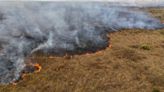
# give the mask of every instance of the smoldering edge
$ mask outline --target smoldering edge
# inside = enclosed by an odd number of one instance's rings
[[[94,52],[98,50],[106,47],[109,43],[107,33],[119,30],[123,28],[127,28],[132,29],[132,28],[145,29],[149,29],[153,30],[154,29],[163,28],[164,26],[159,20],[152,17],[148,14],[137,9],[132,9],[125,7],[115,6],[111,6],[107,4],[93,3],[50,3],[46,2],[42,3],[38,2],[4,2],[0,4],[0,42],[1,46],[0,57],[0,83],[7,84],[15,81],[19,79],[23,70],[26,65],[24,59],[29,56],[33,53],[37,51],[41,51],[46,53],[50,53],[56,55],[65,55],[66,53],[70,54],[77,53],[84,51],[90,51]]]

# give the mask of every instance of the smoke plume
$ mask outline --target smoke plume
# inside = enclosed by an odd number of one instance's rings
[[[109,42],[108,40],[107,33],[120,30],[120,29],[125,28],[132,29],[130,28],[147,29],[152,29],[164,28],[164,24],[161,24],[159,20],[152,17],[148,14],[137,9],[132,9],[124,7],[115,6],[111,6],[107,4],[99,3],[63,3],[65,2],[60,3],[44,2],[45,3],[37,2],[2,2],[0,5],[0,44],[1,48],[0,53],[0,83],[5,84],[13,82],[19,79],[21,75],[21,73],[24,69],[26,65],[24,59],[31,55],[33,52],[41,51],[45,53],[49,53],[62,56],[68,54],[80,53],[84,51],[89,51],[94,52],[97,50],[102,49],[108,46]]]

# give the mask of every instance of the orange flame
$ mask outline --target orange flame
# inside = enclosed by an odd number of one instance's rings
[[[42,68],[41,65],[40,65],[37,63],[33,65],[36,69],[35,73],[36,71],[36,73],[41,71]]]
[[[15,82],[10,83],[15,86],[18,84]]]
[[[41,65],[40,65],[37,63],[31,63],[31,62],[26,65],[29,66],[30,66],[34,68],[34,71],[33,72],[37,73],[41,71],[42,68]],[[20,75],[20,79],[17,80],[10,83],[11,85],[16,86],[19,81],[20,80],[24,80],[25,78],[28,74],[28,72],[22,72],[21,77]],[[29,73],[30,73],[30,72],[29,71]]]
[[[109,48],[112,48],[112,45],[110,43]]]

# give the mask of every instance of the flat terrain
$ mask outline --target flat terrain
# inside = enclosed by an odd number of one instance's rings
[[[76,55],[72,57],[59,57],[40,55],[33,55],[33,61],[38,63],[42,65],[42,70],[37,73],[33,73],[26,75],[24,79],[17,83],[17,85],[0,85],[0,92],[164,92],[164,30],[149,31],[143,30],[125,30],[109,34],[111,39],[112,48],[107,48],[104,50],[91,54]],[[154,8],[145,11],[150,11],[154,16],[164,21],[164,9],[152,9]]]

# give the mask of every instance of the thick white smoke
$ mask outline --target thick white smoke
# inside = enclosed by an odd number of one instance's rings
[[[158,19],[153,18],[148,14],[143,12],[136,9],[131,9],[124,7],[115,6],[111,6],[107,4],[99,3],[61,3],[43,2],[45,3],[37,2],[26,2],[22,3],[8,2],[4,2],[0,4],[0,42],[1,46],[0,59],[0,83],[10,83],[19,79],[21,73],[25,66],[24,58],[37,51],[42,51],[46,53],[51,53],[57,55],[64,55],[67,53],[72,54],[76,53],[80,53],[84,51],[90,51],[95,52],[96,50],[105,48],[109,44],[108,41],[107,33],[125,28],[151,29],[164,28],[164,25],[160,23]]]

